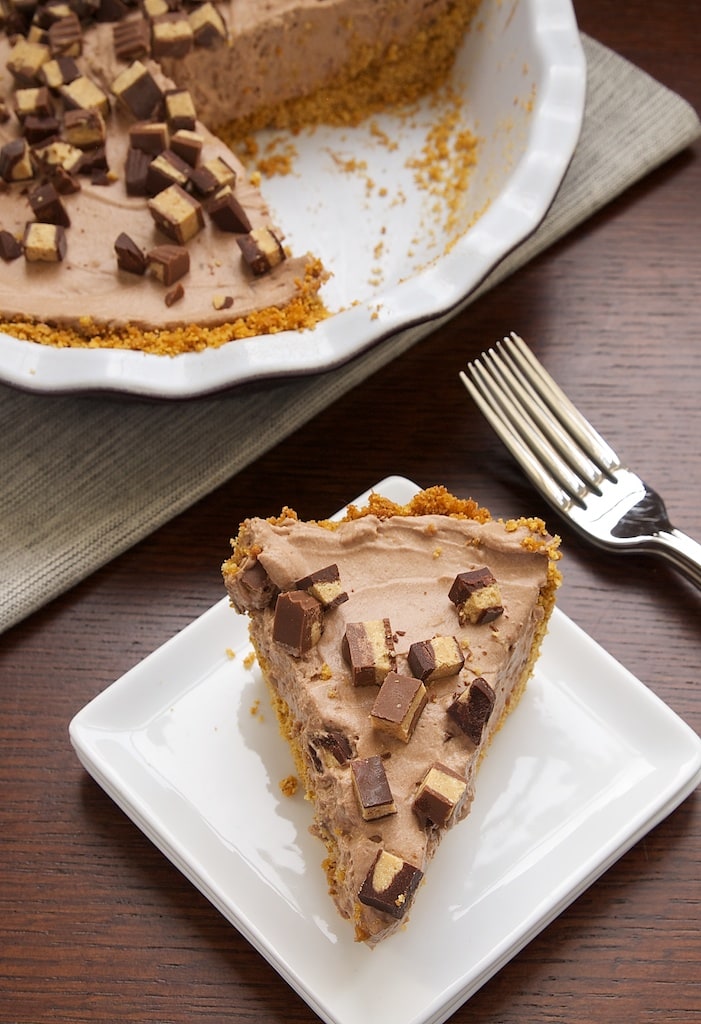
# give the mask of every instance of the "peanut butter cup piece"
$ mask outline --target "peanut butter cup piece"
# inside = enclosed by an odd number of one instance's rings
[[[348,596],[341,583],[338,565],[334,563],[324,567],[296,581],[295,585],[297,589],[306,591],[318,600],[326,610],[334,608],[348,600]]]
[[[61,199],[55,187],[50,181],[38,186],[29,193],[28,199],[36,220],[42,223],[58,225],[65,227],[70,227],[70,219]]]
[[[428,699],[426,689],[422,681],[413,676],[409,676],[390,671],[385,678],[370,713],[370,721],[374,727],[383,731],[405,743],[409,742]]]
[[[484,678],[477,676],[470,684],[468,688],[456,695],[452,703],[448,708],[447,714],[458,726],[461,730],[476,746],[480,745],[484,728],[490,717],[495,703],[495,695],[494,691]]]
[[[66,257],[67,245],[65,230],[62,225],[47,224],[34,222],[26,225],[23,243],[25,259],[29,262],[46,262],[53,263],[60,262]]]
[[[464,778],[448,767],[436,762],[431,765],[422,780],[413,803],[413,809],[423,824],[443,828],[449,826],[453,821],[467,794],[467,785]]]
[[[300,657],[317,644],[322,634],[323,622],[323,610],[321,604],[308,593],[301,591],[290,591],[280,594],[276,602],[273,629],[273,640],[294,657]]]
[[[482,624],[492,621],[501,615],[504,610],[500,592],[496,579],[488,567],[482,567],[474,570],[458,574],[449,592],[449,598],[456,606],[460,623]]]
[[[114,246],[117,257],[118,267],[127,272],[140,276],[145,274],[147,267],[146,253],[125,233],[121,232],[117,238]]]
[[[456,674],[463,668],[465,657],[456,636],[437,636],[430,640],[415,642],[409,647],[408,658],[409,668],[414,675],[426,682],[430,682]]]
[[[384,619],[347,623],[342,645],[342,652],[345,659],[350,665],[352,673],[352,681],[355,686],[380,685],[388,673],[395,668],[396,660],[393,638],[389,618]]]
[[[6,262],[10,262],[20,257],[23,251],[22,245],[16,237],[10,232],[4,229],[0,229],[0,258]]]
[[[270,271],[284,260],[285,256],[282,244],[271,228],[264,227],[254,229],[245,235],[237,236],[236,240],[241,252],[244,261],[255,276],[260,276]]]
[[[204,228],[204,218],[201,204],[193,197],[178,185],[174,184],[162,191],[148,201],[148,208],[158,228],[182,246]]]
[[[163,284],[168,287],[172,285],[190,271],[190,259],[188,250],[184,246],[166,244],[155,247],[147,253],[147,270]]]
[[[422,871],[402,858],[382,848],[378,853],[358,893],[358,898],[360,902],[390,915],[394,918],[401,919],[409,907],[423,876]]]
[[[397,809],[386,774],[382,758],[378,755],[373,755],[369,757],[354,759],[350,764],[353,787],[363,819],[369,821],[397,813]]]

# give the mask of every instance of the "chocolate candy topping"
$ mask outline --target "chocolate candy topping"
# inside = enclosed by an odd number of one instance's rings
[[[245,593],[245,597],[238,603],[245,609],[261,609],[270,605],[278,594],[278,590],[271,580],[262,564],[256,560],[245,566],[241,571],[239,579],[241,586]]]
[[[26,225],[23,243],[25,257],[28,262],[48,262],[52,263],[61,262],[66,255],[67,244],[64,226],[34,222]]]
[[[339,572],[337,564],[332,564],[314,572],[296,581],[295,585],[297,589],[309,592],[327,609],[331,609],[348,600],[348,594],[343,590],[340,580]]]
[[[380,620],[347,624],[342,646],[344,656],[351,666],[353,683],[357,686],[379,684],[383,681],[389,671],[395,668],[396,660],[393,638],[389,620],[385,618]]]
[[[353,756],[353,747],[348,737],[340,731],[335,729],[331,729],[315,736],[309,746],[309,752],[317,772],[322,773],[327,766],[334,763],[341,766],[345,766]]]
[[[406,743],[411,737],[427,701],[427,691],[422,681],[412,676],[402,675],[392,671],[385,677],[370,714],[370,719],[373,726],[384,731]]]
[[[480,624],[492,621],[501,615],[504,610],[500,593],[495,577],[486,566],[478,569],[458,574],[449,591],[449,599],[456,605],[460,624],[467,622],[474,624]]]
[[[418,789],[413,806],[415,812],[423,824],[438,827],[447,827],[454,819],[467,793],[466,781],[448,767],[434,762],[427,771]]]
[[[387,778],[382,758],[377,754],[369,757],[353,760],[350,765],[354,789],[363,819],[367,821],[393,814],[397,811]]]
[[[112,90],[123,107],[138,120],[148,120],[159,115],[163,105],[163,95],[158,85],[144,64],[138,60],[134,60],[128,67],[118,74],[112,84]]]
[[[456,637],[452,636],[439,636],[430,640],[413,643],[409,648],[408,657],[408,664],[413,675],[427,683],[438,679],[457,674],[463,668],[465,657]]]
[[[448,709],[447,714],[459,727],[466,736],[477,746],[481,741],[483,730],[492,712],[495,701],[495,693],[483,677],[475,677],[467,689],[458,694]]]
[[[163,284],[168,287],[174,284],[190,270],[190,258],[188,250],[184,246],[166,244],[156,247],[147,253],[147,270]]]
[[[299,657],[310,650],[320,639],[323,626],[323,610],[321,605],[315,598],[303,591],[289,591],[279,595],[276,603],[273,627],[273,639],[289,653],[295,657]]]
[[[21,243],[8,231],[3,228],[0,232],[0,258],[7,262],[9,262],[20,257],[23,251]]]
[[[30,192],[28,199],[36,220],[42,223],[61,225],[65,227],[70,227],[70,220],[62,201],[53,184],[47,183],[36,188]]]
[[[259,276],[269,271],[282,262],[285,256],[280,240],[270,228],[262,227],[253,230],[247,234],[236,238],[244,260],[255,276]]]
[[[126,233],[122,232],[115,241],[115,249],[119,268],[130,273],[135,274],[140,276],[145,274],[147,266],[146,255]]]
[[[245,234],[251,231],[251,224],[243,208],[228,185],[215,195],[207,204],[207,211],[213,223],[221,230],[233,233]]]
[[[162,231],[182,246],[204,228],[204,218],[201,204],[177,184],[173,184],[148,201],[148,207],[156,224]]]
[[[410,905],[413,896],[423,876],[423,871],[399,857],[383,849],[379,851],[358,893],[358,899],[364,904],[384,912],[397,919],[401,919]]]

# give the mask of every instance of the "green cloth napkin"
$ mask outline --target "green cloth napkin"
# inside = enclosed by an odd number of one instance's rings
[[[353,387],[414,345],[428,332],[425,325],[395,335],[340,368],[314,376],[243,386],[229,393],[181,402],[163,403],[102,397],[33,395],[0,386],[0,630],[7,629],[85,577],[231,477]],[[701,133],[699,119],[689,104],[628,62],[590,38],[582,36],[588,64],[588,92],[582,133],[572,162],[555,201],[540,228],[496,268],[465,305],[501,281],[646,174],[692,143]]]

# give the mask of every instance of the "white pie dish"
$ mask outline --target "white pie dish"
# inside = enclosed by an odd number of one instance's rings
[[[463,102],[463,117],[481,141],[477,165],[460,200],[459,237],[446,234],[431,192],[416,187],[407,160],[420,156],[427,134],[442,112],[425,102],[412,120],[387,115],[372,122],[399,142],[396,151],[378,141],[380,134],[368,125],[351,130],[320,129],[294,137],[294,174],[266,179],[262,188],[294,252],[314,251],[333,275],[324,290],[325,302],[334,315],[311,331],[289,332],[232,342],[217,349],[171,357],[111,349],[60,349],[19,340],[0,333],[0,381],[37,392],[112,391],[155,397],[185,398],[201,395],[250,380],[315,372],[339,365],[390,335],[420,324],[420,335],[429,333],[435,319],[457,308],[503,257],[537,228],[557,192],[578,140],[584,109],[587,70],[571,0],[517,0],[512,4],[483,0],[478,27],[468,36],[456,64],[453,83]],[[366,164],[361,174],[350,174],[339,155]]]
[[[701,740],[668,707],[556,609],[534,677],[518,707],[497,735],[479,773],[470,816],[443,839],[406,928],[373,950],[353,941],[353,927],[339,917],[326,889],[322,844],[308,833],[312,810],[302,797],[283,797],[278,783],[295,769],[279,732],[260,674],[248,659],[247,619],[234,613],[225,598],[84,707],[70,723],[70,738],[83,765],[120,807],[328,1024],[364,1024],[369,1015],[388,1024],[439,1024],[697,786],[701,775]],[[394,476],[374,489],[403,504],[417,490],[412,482]],[[406,971],[406,963],[425,965],[426,970]]]

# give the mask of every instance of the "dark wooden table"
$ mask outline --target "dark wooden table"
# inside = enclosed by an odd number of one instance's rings
[[[403,473],[425,486],[438,481],[507,515],[530,511],[552,519],[469,401],[456,375],[469,357],[513,328],[528,339],[572,397],[666,498],[676,524],[701,539],[701,368],[700,307],[701,149],[698,145],[646,179],[568,238],[186,513],[0,639],[0,1020],[4,1022],[158,1021],[313,1022],[315,1015],[83,772],[68,743],[67,726],[72,715],[116,678],[223,595],[218,568],[239,520],[249,513],[271,514],[288,502],[304,517],[324,516],[387,474]],[[455,1024],[523,1024],[527,1022],[689,1021],[701,1019],[699,911],[701,895],[701,804],[697,793],[632,849],[454,1016]],[[566,554],[560,607],[698,731],[701,726],[701,596],[665,566],[647,560],[617,560],[586,545],[558,522]],[[581,28],[626,56],[701,109],[699,33],[694,5],[671,0],[576,0]]]

